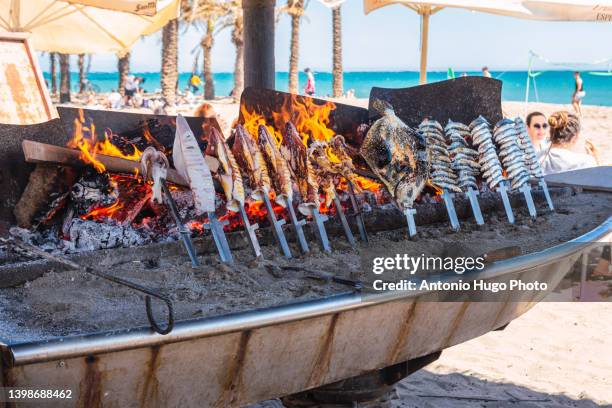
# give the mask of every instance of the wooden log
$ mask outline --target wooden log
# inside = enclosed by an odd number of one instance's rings
[[[51,193],[68,189],[63,183],[64,174],[61,168],[56,165],[45,163],[39,163],[29,177],[29,181],[14,210],[14,215],[18,226],[24,228],[31,228],[35,217],[44,209],[44,207],[49,205],[49,197]]]
[[[81,160],[81,153],[79,150],[37,142],[29,140],[24,140],[22,144],[25,160],[30,163],[52,163],[65,166],[78,167],[85,167],[91,165]],[[104,165],[107,171],[118,173],[134,173],[135,168],[139,170],[140,162],[102,154],[97,154],[96,159]],[[189,186],[187,182],[173,169],[168,169],[167,176],[167,181],[184,186]]]

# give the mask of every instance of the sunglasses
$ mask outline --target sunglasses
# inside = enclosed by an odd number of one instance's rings
[[[548,128],[548,124],[534,124],[533,126],[537,129],[546,129]]]

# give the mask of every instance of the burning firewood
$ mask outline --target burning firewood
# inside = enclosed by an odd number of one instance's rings
[[[141,173],[145,181],[153,180],[152,194],[151,201],[162,204],[162,191],[161,180],[167,178],[167,171],[169,167],[169,163],[167,158],[164,153],[159,151],[154,147],[150,146],[146,148],[141,157],[140,162]]]
[[[271,182],[267,167],[262,153],[252,137],[242,125],[237,125],[234,134],[234,143],[232,147],[232,151],[235,158],[241,168],[245,169],[248,176],[248,183],[251,190],[251,196],[256,200],[263,200],[262,193],[267,195],[271,188]]]
[[[236,160],[220,132],[215,128],[210,128],[208,135],[208,144],[205,152],[207,156],[205,157],[210,168],[216,175],[223,189],[226,199],[226,206],[230,211],[238,212],[241,205],[244,205],[245,199],[245,192],[242,177]]]
[[[315,174],[311,162],[308,158],[307,148],[294,125],[289,121],[285,127],[282,143],[280,150],[288,165],[302,200],[298,207],[299,211],[305,215],[312,215],[313,209],[318,209],[320,204],[318,178]]]

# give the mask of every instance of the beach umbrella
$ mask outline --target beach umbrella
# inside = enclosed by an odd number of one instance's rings
[[[123,11],[116,10],[139,2],[134,0],[0,0],[0,32],[25,32],[30,34],[29,40],[35,50],[71,54],[114,52],[120,54],[126,52],[140,37],[154,33],[161,28],[169,21],[179,16],[180,0],[165,0],[159,3],[152,1],[148,12],[156,10],[158,6],[165,6],[152,16]],[[83,4],[95,4],[99,7]]]
[[[152,16],[159,12],[171,3],[174,0],[96,0],[64,0],[69,3],[78,4],[113,10],[132,13],[142,15]]]
[[[549,21],[612,21],[612,6],[604,6],[600,0],[534,0],[528,1],[514,0],[391,0],[364,0],[364,13],[368,14],[377,9],[394,4],[401,4],[411,9],[419,14],[421,18],[421,42],[420,83],[426,82],[429,17],[445,8],[458,8],[518,18]]]

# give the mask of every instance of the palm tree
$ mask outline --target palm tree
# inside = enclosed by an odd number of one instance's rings
[[[298,63],[299,57],[299,35],[300,21],[304,14],[305,10],[305,5],[304,0],[287,0],[287,3],[278,11],[281,13],[288,14],[291,18],[291,33],[290,48],[289,71],[289,92],[294,93],[298,92],[299,81],[298,72],[299,67]]]
[[[342,43],[341,20],[341,6],[339,5],[332,9],[332,17],[333,45],[332,50],[333,54],[332,75],[333,73],[332,93],[333,97],[341,97],[343,94],[343,78],[342,55]]]
[[[129,52],[124,55],[118,57],[118,71],[119,75],[118,90],[123,96],[124,94],[126,81],[129,74],[130,68],[130,54]]]
[[[79,93],[82,94],[85,92],[86,84],[85,60],[85,55],[83,54],[79,54],[78,57],[78,62],[79,84]]]
[[[51,52],[49,53],[50,61],[50,65],[51,87],[51,92],[54,96],[57,92],[57,76],[56,67],[57,57],[57,53]]]
[[[195,0],[191,2],[184,0],[182,4],[183,8],[183,14],[187,22],[194,25],[205,32],[200,44],[203,57],[204,95],[205,99],[214,99],[215,95],[212,68],[212,48],[214,44],[214,36],[228,26],[226,18],[232,14],[233,1],[213,0]]]
[[[209,16],[206,21],[206,33],[201,41],[201,45],[203,52],[203,65],[204,87],[204,98],[209,100],[214,99],[215,95],[212,67],[212,49],[214,42],[215,21],[213,16]]]
[[[176,92],[178,76],[178,19],[173,19],[164,26],[162,36],[162,44],[161,83],[162,95],[169,105],[174,105],[176,101]]]
[[[71,101],[70,84],[70,54],[59,54],[60,76],[60,103],[68,103]]]
[[[238,103],[244,87],[244,50],[243,27],[244,25],[242,7],[242,0],[235,0],[232,2],[231,13],[232,31],[231,40],[235,47],[236,57],[235,55],[234,74],[233,100]]]

